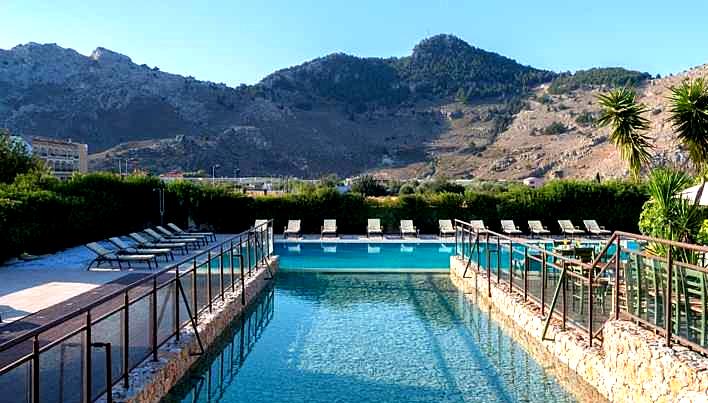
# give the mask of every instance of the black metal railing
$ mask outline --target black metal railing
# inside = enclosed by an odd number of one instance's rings
[[[110,403],[112,387],[120,383],[126,390],[130,385],[130,371],[147,359],[157,361],[159,348],[171,339],[179,340],[182,329],[192,327],[201,351],[191,353],[202,354],[203,348],[197,329],[198,318],[205,312],[212,312],[215,305],[226,300],[226,293],[244,289],[246,280],[258,267],[270,270],[268,260],[273,250],[272,221],[268,221],[219,243],[109,294],[101,296],[91,303],[34,328],[0,345],[0,391],[0,402],[92,402],[104,395]],[[241,303],[245,304],[245,292],[241,292]]]
[[[456,254],[467,264],[463,276],[470,270],[487,275],[487,291],[490,296],[492,283],[511,292],[520,292],[526,300],[532,300],[540,306],[542,315],[546,319],[544,337],[552,316],[559,320],[563,328],[569,324],[584,331],[590,345],[600,337],[603,326],[609,319],[629,319],[664,336],[668,345],[676,342],[707,354],[708,349],[708,271],[705,258],[708,254],[708,247],[659,239],[618,231],[605,241],[597,242],[592,246],[585,245],[576,240],[529,240],[511,237],[488,230],[479,230],[467,222],[456,220]]]

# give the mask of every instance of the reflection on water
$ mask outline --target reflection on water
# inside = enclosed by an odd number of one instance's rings
[[[217,351],[202,361],[201,365],[170,397],[170,401],[197,402],[389,402],[552,401],[569,402],[575,399],[554,380],[552,369],[539,364],[494,321],[454,287],[447,275],[421,274],[350,274],[288,273],[280,272],[277,278],[275,291],[269,291],[253,311],[235,325]]]
[[[225,391],[234,381],[245,361],[273,317],[274,313],[274,288],[268,287],[255,302],[220,338],[214,347],[210,349],[207,355],[200,360],[196,367],[191,370],[187,377],[164,398],[163,402],[202,402],[221,401]]]

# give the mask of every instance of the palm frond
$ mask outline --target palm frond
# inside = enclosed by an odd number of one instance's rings
[[[687,148],[691,159],[695,165],[699,166],[708,162],[708,86],[703,78],[699,78],[692,80],[685,80],[680,85],[670,88],[671,92],[669,99],[671,106],[669,119],[679,139]]]
[[[627,161],[634,176],[638,176],[642,167],[650,162],[651,158],[650,152],[653,148],[652,138],[645,133],[650,127],[649,120],[643,116],[648,110],[646,106],[636,101],[636,93],[628,88],[618,88],[603,94],[599,94],[597,98],[601,107],[601,113],[597,122],[600,127],[611,127],[610,139],[618,149],[622,158]]]

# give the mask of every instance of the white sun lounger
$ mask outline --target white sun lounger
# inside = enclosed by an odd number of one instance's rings
[[[439,234],[440,238],[448,236],[455,236],[455,229],[452,223],[452,220],[446,219],[441,219],[443,220],[439,220]]]
[[[336,237],[337,235],[337,224],[336,219],[325,219],[321,228],[321,237],[329,236],[333,236]]]
[[[299,237],[301,230],[301,221],[299,220],[289,220],[287,225],[284,229],[283,233],[283,237],[286,238],[290,235],[294,235]]]
[[[383,231],[381,226],[380,219],[376,218],[369,218],[367,224],[367,237],[369,237],[373,234],[375,234],[383,236]]]
[[[598,225],[598,223],[594,220],[584,220],[583,223],[588,232],[594,235],[600,236],[604,235],[608,235],[611,234],[611,231],[606,229],[602,226]]]
[[[546,235],[550,234],[550,231],[544,226],[540,220],[529,220],[528,223],[529,228],[532,235]]]
[[[571,221],[572,220],[558,220],[558,223],[561,229],[561,232],[565,235],[569,235],[571,236],[585,234],[585,231],[584,231],[577,226],[573,225]]]
[[[400,223],[400,227],[401,237],[405,237],[407,235],[411,235],[417,237],[418,237],[418,231],[416,227],[414,225],[412,220],[401,220]]]
[[[505,234],[510,235],[518,235],[522,234],[522,232],[516,224],[515,224],[513,220],[501,220],[501,224],[502,230]]]

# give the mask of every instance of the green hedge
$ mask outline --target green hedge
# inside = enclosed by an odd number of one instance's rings
[[[412,219],[422,233],[437,233],[437,219],[483,219],[490,228],[499,230],[499,219],[513,219],[523,228],[528,219],[540,219],[554,232],[558,232],[556,219],[571,219],[579,226],[582,219],[592,218],[609,228],[635,232],[642,205],[648,198],[643,186],[625,182],[608,182],[603,184],[573,181],[554,181],[537,190],[520,187],[501,192],[469,191],[464,194],[445,193],[405,195],[399,198],[371,199],[355,194],[340,194],[333,189],[321,188],[304,194],[250,197],[228,188],[177,182],[166,186],[166,220],[185,225],[189,222],[209,227],[218,232],[236,233],[246,229],[258,218],[274,218],[276,233],[280,233],[289,219],[301,219],[304,233],[319,233],[322,219],[337,218],[340,233],[365,233],[367,218],[380,218],[387,232],[396,232],[400,219]],[[156,187],[164,186],[158,179],[147,177],[122,178],[107,174],[91,174],[63,182],[51,180],[18,180],[12,185],[0,185],[0,260],[25,252],[35,254],[48,252],[134,231],[159,223]]]
[[[179,217],[191,216],[196,222],[211,224],[216,231],[235,232],[247,228],[257,218],[274,218],[276,231],[281,232],[289,219],[301,219],[304,233],[319,233],[323,218],[337,218],[339,231],[343,233],[365,233],[367,218],[380,218],[387,232],[396,232],[400,219],[413,219],[417,227],[424,233],[437,233],[437,219],[483,219],[491,229],[499,230],[500,219],[514,219],[522,228],[528,219],[540,219],[554,232],[558,232],[557,219],[570,219],[580,226],[583,219],[594,219],[608,228],[636,232],[639,214],[647,196],[643,186],[625,182],[608,182],[603,184],[577,181],[554,181],[537,190],[519,187],[505,192],[468,192],[463,195],[451,193],[406,195],[396,198],[364,198],[356,194],[340,194],[328,188],[301,195],[248,197],[216,188],[206,189],[187,184],[176,185],[170,188],[172,196],[178,203]]]
[[[67,182],[49,181],[28,184],[24,183],[0,186],[0,260],[25,252],[34,254],[50,252],[100,239],[141,229],[147,224],[157,222],[156,194],[151,190],[160,185],[160,180],[143,177],[133,177],[122,180],[112,175],[98,174],[78,177]]]

